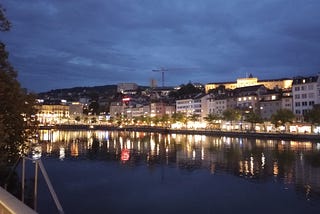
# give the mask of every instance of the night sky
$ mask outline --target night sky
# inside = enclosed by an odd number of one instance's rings
[[[226,81],[234,81],[251,73],[260,79],[267,79],[291,77],[302,75],[317,75],[320,71],[320,0],[314,0],[27,0],[2,0],[2,5],[6,10],[6,15],[13,25],[10,32],[0,33],[2,41],[6,43],[12,64],[18,72],[18,78],[23,87],[35,92],[43,92],[51,89],[114,84],[122,82],[134,82],[140,85],[149,85],[152,78],[157,80],[161,86],[161,73],[151,71],[162,67],[168,69],[165,73],[165,85],[170,86],[185,84],[190,81],[204,83]]]

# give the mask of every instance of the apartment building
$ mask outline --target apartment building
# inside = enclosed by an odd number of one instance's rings
[[[182,99],[176,100],[176,110],[177,114],[179,112],[186,114],[186,116],[190,116],[195,114],[200,116],[200,117],[202,116],[201,111],[202,113],[202,103],[203,103],[205,98],[203,97],[206,95],[202,94],[199,94],[191,98]]]
[[[147,116],[151,115],[150,114],[150,106],[148,105],[137,105],[133,106],[129,106],[124,108],[124,114],[128,119],[132,119],[136,117]]]
[[[120,101],[121,102],[111,102],[110,107],[110,117],[114,118],[118,118],[117,117],[124,114],[125,105],[124,103]]]
[[[318,104],[320,104],[320,77],[319,79],[320,74],[316,76],[302,77],[295,77],[293,80],[292,88],[293,108],[293,112],[296,114],[298,121],[303,121],[303,115],[313,108],[313,105]]]
[[[260,108],[259,111],[260,115],[262,118],[267,120],[271,118],[272,115],[282,108],[282,104],[281,93],[279,92],[272,92],[261,96],[261,99],[259,103]]]
[[[224,96],[220,96],[218,97],[214,97],[207,99],[208,111],[209,109],[208,114],[213,114],[217,115],[222,116],[223,111],[225,111],[228,107],[228,101],[231,100],[227,98],[229,97]]]
[[[260,109],[259,101],[262,99],[262,95],[266,94],[267,92],[267,90],[265,86],[263,85],[254,85],[256,86],[251,86],[239,88],[236,89],[237,103],[237,108],[245,110],[247,109],[254,112],[258,113]]]

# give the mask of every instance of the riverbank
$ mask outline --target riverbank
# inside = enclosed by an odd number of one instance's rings
[[[196,135],[219,136],[235,137],[250,138],[267,139],[286,140],[290,140],[309,141],[320,142],[320,135],[316,134],[297,134],[293,133],[265,132],[261,132],[239,131],[224,131],[220,130],[198,129],[174,129],[158,127],[144,126],[132,126],[120,127],[105,125],[82,125],[84,124],[78,125],[68,125],[62,124],[64,125],[46,126],[41,126],[40,129],[51,130],[49,129],[64,130],[99,130],[122,131],[129,131],[150,132],[154,132],[168,134],[191,134]]]

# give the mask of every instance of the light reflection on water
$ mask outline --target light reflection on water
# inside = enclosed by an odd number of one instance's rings
[[[223,173],[227,173],[235,176],[253,181],[264,181],[270,179],[275,179],[281,182],[285,185],[294,185],[296,193],[304,195],[307,200],[314,199],[319,205],[320,185],[320,148],[319,143],[290,141],[283,141],[239,138],[221,137],[216,137],[200,135],[166,134],[154,133],[132,132],[102,131],[53,131],[43,130],[40,134],[42,153],[43,158],[58,158],[62,160],[72,159],[89,160],[116,161],[120,164],[134,166],[146,165],[149,166],[162,165],[176,167],[181,170],[185,170],[191,172],[198,170],[205,170],[210,174]]]

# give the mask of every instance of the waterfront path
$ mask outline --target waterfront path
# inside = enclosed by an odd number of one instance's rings
[[[68,125],[62,124],[64,125],[59,125],[46,127],[44,126],[40,127],[40,129],[46,129],[69,130],[99,130],[122,131],[128,131],[151,132],[155,132],[169,134],[192,134],[197,135],[218,136],[237,137],[248,138],[269,139],[284,140],[288,140],[311,141],[320,142],[320,134],[306,134],[271,132],[263,132],[241,131],[225,131],[221,130],[199,129],[175,129],[159,127],[145,126],[129,126],[119,127],[107,125]]]

